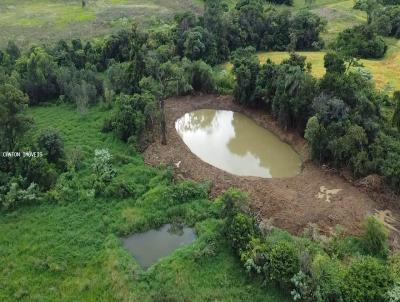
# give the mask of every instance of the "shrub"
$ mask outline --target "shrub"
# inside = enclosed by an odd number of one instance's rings
[[[31,183],[25,190],[20,186],[19,182],[11,182],[8,187],[8,191],[4,195],[0,193],[0,202],[1,206],[5,209],[12,209],[16,208],[21,205],[30,204],[37,202],[39,197],[39,191],[37,186],[35,183]]]
[[[192,181],[183,181],[174,186],[172,190],[172,197],[177,204],[188,202],[197,199],[206,199],[208,195],[208,190],[209,186],[207,183],[199,184]]]
[[[146,127],[152,125],[156,112],[156,107],[154,97],[148,94],[123,95],[121,94],[117,99],[117,108],[110,125],[108,120],[103,128],[103,131],[109,130],[110,126],[114,130],[118,137],[125,141],[126,141],[131,137],[140,137],[144,134]]]
[[[314,292],[314,286],[312,278],[301,271],[300,271],[292,277],[291,281],[294,287],[294,288],[291,292],[292,298],[293,296],[293,301],[298,301],[311,302],[315,301]]]
[[[252,238],[248,245],[247,250],[242,252],[240,255],[241,260],[244,264],[244,266],[248,272],[253,272],[259,274],[261,274],[264,266],[266,262],[266,255],[270,248],[270,246],[266,244],[259,238]]]
[[[386,298],[386,302],[400,302],[400,284],[398,283],[392,287],[386,294],[385,296]]]
[[[195,91],[199,91],[203,92],[208,93],[214,92],[215,88],[215,84],[212,67],[200,60],[201,61],[188,62],[189,66],[188,67],[188,72],[190,76],[190,84]]]
[[[27,179],[28,183],[32,183],[33,182],[37,184],[41,190],[46,191],[53,187],[57,183],[58,174],[56,170],[53,165],[48,163],[45,158],[41,157],[32,158],[26,157],[21,159],[19,166],[20,171],[19,171],[22,176]]]
[[[233,247],[239,254],[247,250],[249,243],[256,232],[255,223],[254,219],[248,215],[241,213],[237,213],[233,218],[230,224],[227,229],[227,236]]]
[[[80,182],[77,176],[74,172],[68,172],[61,174],[58,180],[56,186],[52,190],[48,192],[47,197],[51,202],[55,202],[59,203],[64,202],[73,202],[81,200],[82,196],[82,187]]]
[[[274,281],[285,287],[289,285],[293,276],[299,272],[299,259],[298,250],[295,243],[286,241],[280,241],[275,244],[271,249],[267,256],[267,262],[264,268],[264,271],[270,280]]]
[[[54,129],[46,129],[42,131],[37,140],[38,145],[40,149],[44,151],[45,154],[48,161],[52,163],[56,163],[64,157],[64,145],[63,140],[59,132]]]
[[[397,252],[390,256],[389,261],[389,265],[390,271],[394,279],[398,282],[400,282],[400,252]]]
[[[344,273],[344,268],[340,261],[331,258],[325,255],[318,254],[314,258],[312,265],[312,275],[318,285],[318,289],[316,293],[316,297],[318,297],[318,301],[322,301],[337,302],[342,301],[342,293],[341,291]]]
[[[69,170],[77,171],[81,169],[83,167],[84,163],[85,155],[83,151],[80,147],[74,147],[67,155],[67,165]]]
[[[368,256],[366,257],[362,257],[354,261],[350,266],[344,276],[344,279],[342,285],[342,289],[344,302],[383,302],[385,294],[392,285],[393,281],[391,277],[387,266],[374,258]]]
[[[110,153],[107,149],[96,149],[95,152],[94,162],[92,166],[96,181],[98,181],[102,183],[109,183],[116,174],[116,172],[113,167],[111,161],[112,157]]]
[[[247,212],[248,210],[247,196],[246,194],[235,189],[229,189],[228,191],[224,192],[224,194],[219,198],[219,202],[222,203],[222,208],[221,213],[222,217],[227,218],[229,222],[237,213],[243,212]]]
[[[370,216],[364,221],[363,226],[363,233],[361,237],[361,242],[362,246],[367,254],[378,257],[385,258],[388,256],[388,252],[389,250],[387,241],[388,239],[388,232],[385,227],[382,223],[372,216]]]

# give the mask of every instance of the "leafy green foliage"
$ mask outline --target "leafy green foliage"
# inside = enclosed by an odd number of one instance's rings
[[[36,203],[39,199],[39,191],[36,184],[32,182],[26,189],[22,189],[18,181],[15,182],[11,181],[8,188],[4,187],[0,187],[1,192],[0,195],[0,203],[2,208],[7,210],[16,208],[22,205],[32,204]]]
[[[377,36],[373,29],[369,26],[364,25],[360,25],[353,28],[347,29],[340,33],[334,45],[335,49],[341,53],[348,57],[363,58],[382,58],[387,50],[387,46],[383,39],[379,36]]]
[[[42,131],[37,140],[38,145],[41,150],[43,150],[48,161],[52,163],[56,163],[65,156],[63,139],[57,130],[48,128]]]
[[[386,265],[371,257],[362,257],[362,258],[355,260],[350,266],[344,277],[342,288],[345,302],[355,302],[384,301],[384,296],[386,292],[391,286],[393,282],[389,273]]]
[[[152,123],[156,113],[155,106],[155,100],[151,95],[147,94],[124,95],[122,94],[117,97],[117,107],[114,115],[111,119],[111,129],[115,131],[116,135],[123,140],[126,141],[132,136],[136,139],[140,139],[144,133],[147,125]]]
[[[383,224],[375,218],[371,216],[364,221],[363,228],[364,231],[361,237],[361,242],[364,249],[367,254],[374,256],[384,258],[388,256],[389,247],[388,249],[388,232]]]
[[[299,258],[298,251],[296,245],[292,242],[280,241],[272,247],[270,251],[267,256],[267,263],[265,267],[264,265],[264,270],[268,277],[275,282],[282,283],[286,285],[290,283],[292,278],[299,270]]]
[[[27,97],[18,89],[11,85],[8,84],[0,85],[0,144],[2,147],[3,151],[16,151],[18,146],[22,140],[25,133],[28,129],[30,122],[23,113],[27,106]]]
[[[49,100],[58,96],[59,90],[56,74],[57,70],[57,65],[53,57],[46,52],[43,48],[37,47],[32,49],[30,53],[21,57],[16,63],[16,67],[21,76],[21,89],[28,94],[31,104],[35,104]]]
[[[236,85],[234,89],[234,94],[235,100],[241,104],[250,105],[254,105],[256,98],[256,88],[257,78],[259,70],[259,61],[255,53],[255,48],[247,48],[245,49],[241,49],[236,51],[234,55],[233,66],[233,72],[236,78]]]

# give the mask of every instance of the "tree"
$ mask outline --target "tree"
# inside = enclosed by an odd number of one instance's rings
[[[216,45],[213,35],[211,34],[205,29],[202,27],[198,26],[185,32],[184,37],[184,41],[183,45],[184,49],[184,55],[191,60],[199,60],[201,59],[209,63],[216,63],[216,54],[217,56]]]
[[[23,139],[23,137],[29,127],[30,121],[23,113],[27,106],[28,98],[19,90],[13,86],[8,84],[0,85],[0,145],[4,151],[16,151]]]
[[[27,93],[32,104],[36,104],[57,97],[59,93],[59,88],[57,84],[57,79],[56,74],[57,66],[54,58],[50,55],[42,48],[36,47],[28,55],[21,58],[17,63],[17,69],[21,75],[21,87],[23,91]]]
[[[345,57],[360,58],[382,58],[386,52],[387,46],[385,42],[382,38],[376,34],[372,27],[367,25],[360,25],[352,28],[346,29],[339,34],[334,44],[334,48]]]
[[[256,87],[257,79],[259,71],[259,60],[255,52],[255,48],[249,47],[245,49],[240,49],[235,52],[233,58],[233,72],[236,78],[236,84],[234,90],[234,96],[236,101],[242,104],[250,105],[254,105],[256,98]]]
[[[49,128],[42,131],[37,140],[38,145],[41,150],[43,150],[47,159],[51,163],[56,163],[65,156],[64,149],[64,145],[63,140],[60,134],[54,129]]]
[[[320,33],[324,31],[326,27],[327,22],[317,15],[307,10],[302,10],[293,17],[291,21],[289,30],[290,34],[290,42],[289,49],[294,50],[301,50],[314,49],[318,50],[324,47],[324,41],[320,38]]]
[[[377,0],[357,0],[354,6],[355,9],[359,9],[366,12],[367,14],[367,24],[371,24],[374,14],[377,10],[380,4],[378,3],[381,1]]]
[[[228,32],[228,28],[226,24],[226,16],[229,8],[227,4],[223,1],[206,0],[204,3],[204,7],[203,24],[205,29],[212,34],[215,40],[217,53],[216,62],[221,62],[228,59],[230,51],[229,49]]]
[[[146,129],[146,125],[150,127],[155,115],[155,101],[152,95],[144,93],[145,94],[125,95],[122,94],[117,97],[117,108],[115,114],[111,120],[112,125],[111,126],[114,131],[122,140],[127,141],[132,138],[139,142]]]
[[[330,73],[335,72],[341,74],[339,73],[344,73],[346,70],[345,62],[344,60],[338,53],[334,52],[328,52],[324,57],[324,66],[326,70],[327,73]]]
[[[200,61],[190,62],[190,60],[185,68],[189,75],[190,80],[190,84],[195,91],[201,91],[207,93],[212,93],[215,89],[215,83],[213,71],[211,67],[203,61],[201,59]]]
[[[6,49],[6,53],[7,53],[12,62],[15,62],[21,55],[20,49],[18,47],[15,43],[14,41],[8,41]]]

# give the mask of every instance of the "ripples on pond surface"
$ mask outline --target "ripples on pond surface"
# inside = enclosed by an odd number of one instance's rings
[[[299,156],[290,145],[283,142],[275,135],[271,132],[255,123],[255,121],[240,113],[223,110],[202,109],[186,114],[176,121],[176,130],[185,143],[195,155],[204,161],[216,167],[236,175],[245,176],[257,176],[266,178],[281,177],[291,177],[300,173],[301,167],[301,161]]]

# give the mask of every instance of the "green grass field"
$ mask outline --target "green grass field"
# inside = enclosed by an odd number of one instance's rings
[[[69,0],[65,1],[53,0],[1,0],[0,5],[0,26],[1,30],[0,41],[0,47],[4,47],[8,40],[15,40],[19,45],[26,47],[32,44],[45,43],[60,39],[87,38],[106,34],[128,25],[128,20],[133,18],[139,22],[155,20],[171,16],[179,10],[187,10],[200,11],[199,0],[182,0],[178,1],[172,0],[89,0],[86,8],[82,9],[80,0]]]
[[[389,86],[393,89],[400,90],[400,42],[397,42],[398,46],[392,45],[388,53],[383,60],[360,60],[364,67],[371,72],[375,81],[377,88],[382,89]],[[312,73],[315,77],[320,78],[325,74],[324,59],[325,52],[297,52],[300,54],[307,57],[307,62],[312,63]],[[283,60],[289,57],[289,53],[285,52],[260,52],[258,56],[261,63],[265,63],[269,59],[276,63],[280,63]],[[231,70],[232,66],[229,62],[223,65],[226,70]]]
[[[129,181],[141,190],[135,197],[123,198],[90,197],[79,200],[60,203],[44,203],[3,214],[0,218],[0,301],[75,301],[164,301],[168,297],[175,297],[175,301],[255,301],[278,302],[289,301],[275,290],[262,286],[259,282],[248,277],[240,263],[220,236],[221,222],[210,216],[214,203],[208,200],[195,200],[174,206],[165,203],[165,193],[169,186],[163,180],[165,168],[153,168],[144,164],[142,157],[112,135],[100,133],[103,120],[110,113],[97,107],[90,109],[86,118],[81,118],[72,107],[64,105],[48,107],[38,107],[28,110],[36,123],[31,135],[35,136],[40,129],[51,127],[58,129],[63,134],[67,154],[73,147],[81,148],[85,155],[84,166],[78,175],[78,184],[84,184],[89,180],[91,159],[96,148],[108,148],[114,158],[113,162],[118,174],[117,179]],[[133,231],[145,230],[171,221],[177,212],[188,225],[195,225],[199,237],[194,243],[177,251],[146,271],[142,270],[133,258],[122,247],[118,236]],[[201,253],[211,240],[215,244],[212,255]]]

